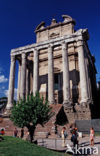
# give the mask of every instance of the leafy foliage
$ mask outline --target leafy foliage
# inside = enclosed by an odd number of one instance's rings
[[[36,96],[30,95],[27,97],[27,100],[23,99],[25,100],[20,100],[19,102],[15,103],[14,104],[13,109],[12,107],[10,119],[13,121],[16,126],[21,127],[26,127],[30,130],[28,131],[34,131],[35,128],[37,124],[41,124],[43,127],[43,124],[47,122],[50,118],[52,116],[51,109],[48,103],[48,101],[43,102],[43,96],[41,99],[39,93],[37,93]]]

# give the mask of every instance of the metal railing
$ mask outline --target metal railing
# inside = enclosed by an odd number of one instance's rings
[[[37,139],[38,145],[51,149],[58,150],[60,151],[61,149],[61,151],[66,150],[66,147],[62,147],[63,140],[60,138],[55,139],[57,138],[39,138]],[[72,144],[70,140],[71,139],[66,139],[65,142],[65,146],[67,143],[71,145]]]

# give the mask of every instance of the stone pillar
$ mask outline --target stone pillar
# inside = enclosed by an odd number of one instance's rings
[[[38,85],[39,71],[39,65],[38,54],[38,50],[36,49],[34,49],[34,55],[33,60],[34,58],[33,63],[33,93],[34,97],[35,95],[38,90]]]
[[[79,66],[80,80],[80,85],[81,99],[80,103],[86,103],[88,100],[88,92],[87,83],[86,74],[85,61],[84,54],[83,41],[78,41],[77,43],[78,57]]]
[[[8,97],[8,101],[6,109],[9,110],[11,109],[13,105],[14,93],[14,87],[15,73],[15,56],[11,56],[11,62],[10,71],[9,84],[9,88]]]
[[[19,60],[19,64],[18,77],[18,81],[17,94],[17,100],[19,101],[20,100],[21,88],[21,62]]]
[[[25,98],[26,88],[26,54],[24,53],[22,53],[22,60],[21,73],[21,99],[24,99]]]
[[[64,41],[62,44],[62,56],[63,70],[63,96],[64,100],[63,98],[63,103],[65,107],[71,107],[72,102],[71,101],[70,86],[69,71],[68,55],[68,48],[66,43]]]
[[[26,99],[29,94],[29,81],[30,83],[29,78],[29,69],[27,67],[26,72]]]
[[[53,46],[49,45],[48,50],[48,100],[50,104],[54,104],[54,75],[53,62],[53,54],[52,47]]]
[[[90,77],[89,72],[90,74],[89,67],[89,60],[88,49],[86,45],[84,45],[85,51],[85,63],[86,71],[87,81],[88,95],[89,100],[87,101],[92,104],[93,104],[92,94],[91,83]]]
[[[93,102],[92,98],[91,85],[89,76],[89,72],[88,65],[89,65],[88,63],[88,59],[87,55],[85,61],[86,73],[87,83],[88,97],[88,102],[92,104]]]

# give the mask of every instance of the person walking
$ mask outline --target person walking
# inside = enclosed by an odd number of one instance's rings
[[[65,141],[67,136],[67,132],[65,127],[63,127],[61,132],[62,142],[62,147],[65,147]]]
[[[90,130],[90,145],[93,146],[94,146],[94,131],[93,126]]]
[[[74,130],[72,132],[71,140],[73,143],[73,147],[77,147],[76,146],[78,147],[78,134],[76,129],[74,127]]]
[[[17,137],[18,133],[18,131],[16,127],[14,130],[14,137]]]

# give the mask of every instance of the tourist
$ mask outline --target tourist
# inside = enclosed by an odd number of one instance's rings
[[[63,127],[61,132],[62,142],[62,147],[65,147],[65,140],[67,136],[67,132],[65,127]]]
[[[73,142],[73,146],[74,148],[77,144],[78,147],[78,134],[76,129],[75,127],[72,133],[71,140]]]
[[[70,129],[68,130],[70,130],[70,134],[72,134],[73,129],[72,126],[73,125],[70,125]]]
[[[18,133],[18,131],[16,127],[14,130],[14,137],[17,137]]]
[[[90,130],[90,145],[93,146],[94,146],[94,131],[93,126]]]
[[[3,135],[5,134],[5,132],[4,128],[2,128],[0,134]]]
[[[25,137],[24,136],[24,130],[25,129],[21,128],[21,138]]]

